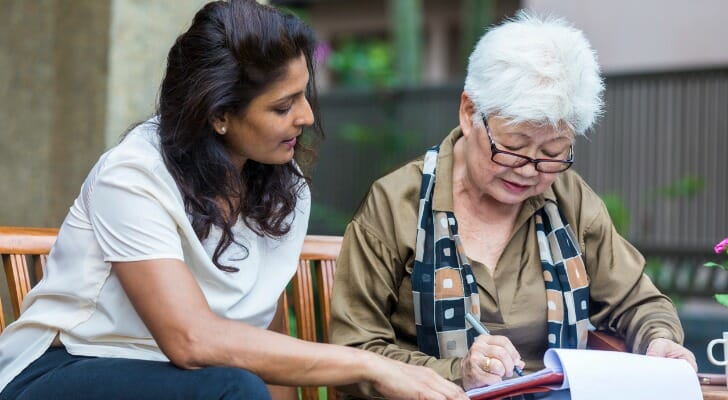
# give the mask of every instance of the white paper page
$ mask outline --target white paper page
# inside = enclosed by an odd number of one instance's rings
[[[590,350],[558,349],[548,349],[545,358],[557,357],[563,369],[570,388],[572,400],[642,400],[659,399],[702,400],[702,395],[696,373],[686,361],[619,352]]]

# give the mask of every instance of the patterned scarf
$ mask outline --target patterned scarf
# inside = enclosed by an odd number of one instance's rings
[[[420,351],[438,358],[463,357],[478,334],[464,318],[468,311],[479,319],[480,308],[477,284],[458,234],[458,225],[453,213],[433,210],[432,205],[436,176],[436,168],[439,145],[429,149],[425,155],[420,197],[415,260],[412,278],[412,287],[418,346]],[[547,295],[546,300],[548,323],[548,347],[585,348],[587,339],[589,308],[589,284],[578,243],[572,230],[559,210],[556,202],[548,201],[535,215],[539,249]]]

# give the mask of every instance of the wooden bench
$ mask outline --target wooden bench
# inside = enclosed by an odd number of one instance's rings
[[[270,329],[310,341],[328,342],[330,302],[336,261],[341,245],[342,238],[338,236],[320,236],[308,235],[305,240],[297,271],[287,291],[280,297],[278,311]],[[0,227],[0,252],[10,295],[10,307],[5,307],[0,301],[0,332],[6,327],[6,321],[19,317],[22,300],[30,289],[42,276],[48,254],[56,238],[58,230],[46,228]],[[589,343],[591,348],[626,351],[624,343],[613,336],[590,333]],[[336,395],[334,388],[300,387],[300,396],[301,400],[315,400],[320,398],[335,399]],[[296,388],[270,386],[274,399],[298,399],[298,394]],[[7,314],[7,320],[3,314]]]

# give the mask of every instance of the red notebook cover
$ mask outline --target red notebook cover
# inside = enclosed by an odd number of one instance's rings
[[[469,397],[474,400],[493,400],[520,394],[544,392],[553,390],[553,385],[562,385],[564,373],[547,370],[543,370],[531,375],[504,381],[498,384],[468,391]]]

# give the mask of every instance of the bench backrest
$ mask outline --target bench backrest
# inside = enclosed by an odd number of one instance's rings
[[[57,229],[44,228],[0,227],[0,252],[10,299],[9,310],[5,307],[0,298],[0,333],[6,327],[6,312],[13,319],[17,318],[20,312],[20,306],[24,297],[30,289],[42,276],[48,254],[57,236]]]

